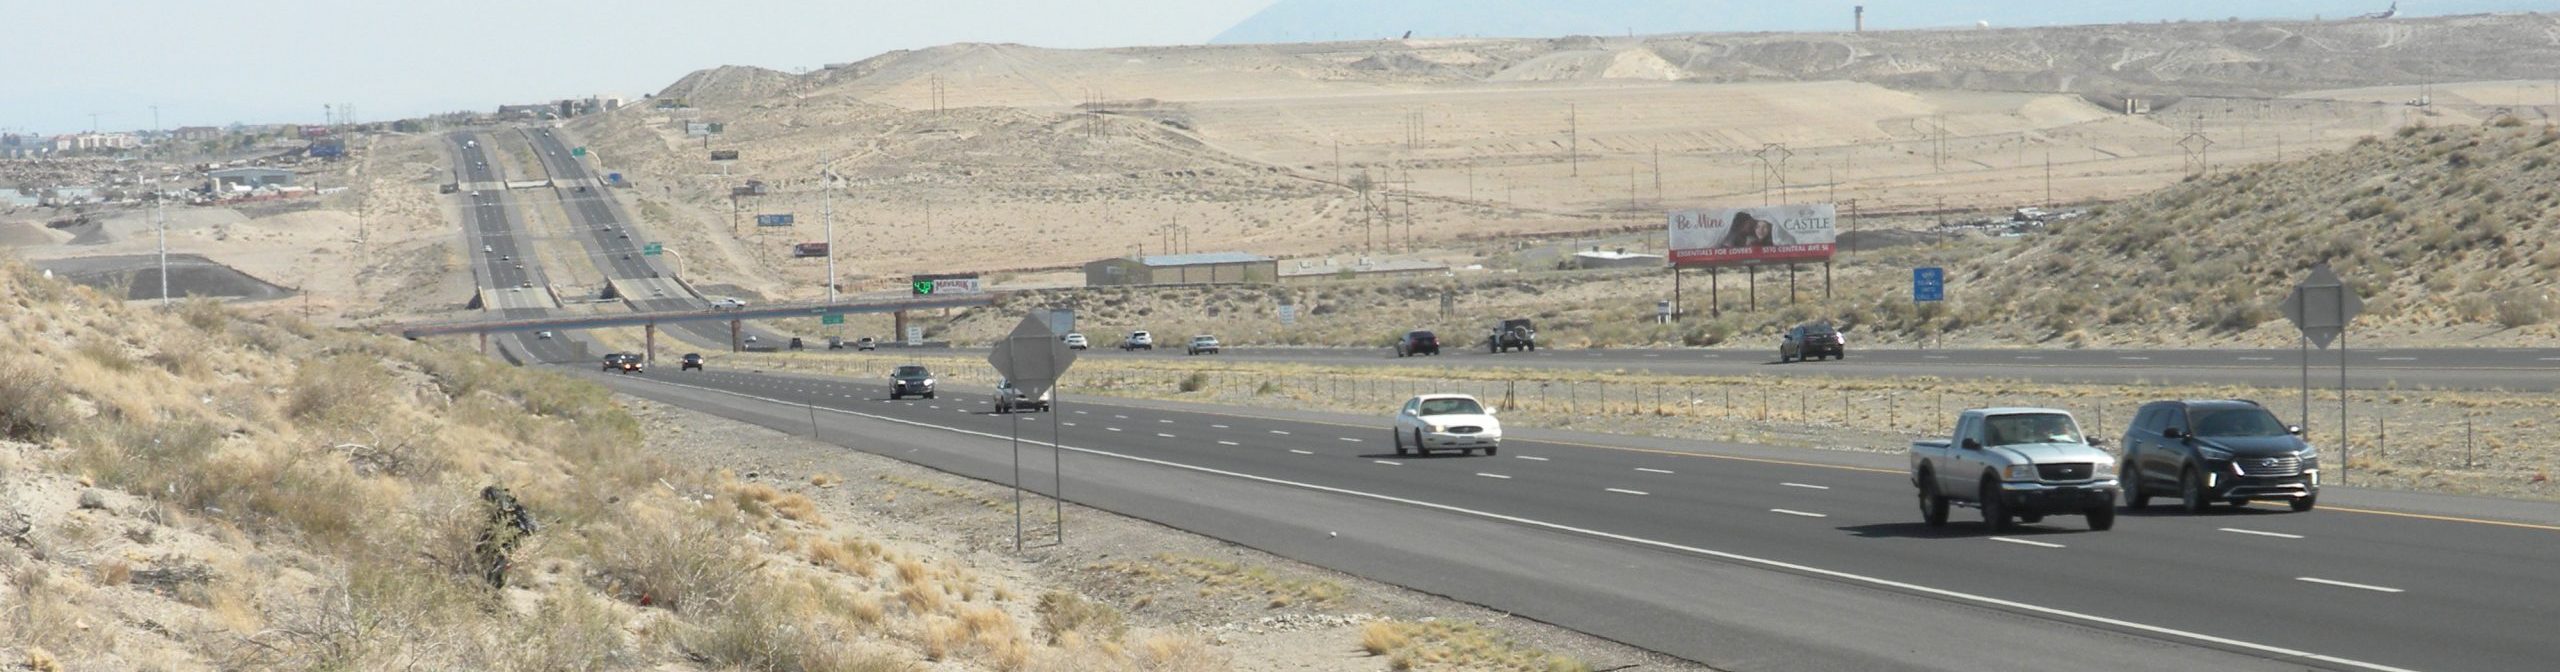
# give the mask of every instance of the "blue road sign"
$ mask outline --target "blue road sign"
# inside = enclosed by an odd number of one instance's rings
[[[1933,267],[1924,267],[1914,269],[1913,280],[1913,294],[1916,302],[1940,302],[1944,300],[1944,285],[1945,273],[1943,268]]]
[[[758,214],[756,218],[756,225],[763,227],[787,227],[794,225],[794,216],[790,214]]]

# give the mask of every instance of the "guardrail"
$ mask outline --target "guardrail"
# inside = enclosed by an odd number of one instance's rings
[[[640,326],[667,323],[808,317],[836,314],[861,314],[984,306],[993,304],[997,297],[994,293],[945,297],[908,298],[891,300],[851,301],[780,304],[731,310],[711,309],[527,319],[467,321],[390,325],[382,330],[412,339],[429,336],[517,331],[586,329]]]

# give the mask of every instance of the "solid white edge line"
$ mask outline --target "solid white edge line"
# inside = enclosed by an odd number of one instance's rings
[[[1546,462],[1547,461],[1551,461],[1549,458],[1532,456],[1515,456],[1515,459]]]
[[[1651,494],[1643,491],[1630,490],[1615,488],[1606,488],[1604,491],[1629,495],[1644,496]],[[1666,543],[1665,547],[1669,547],[1678,548],[1678,547]],[[1563,529],[1574,529],[1560,526],[1556,527]],[[1615,538],[1616,535],[1611,535],[1607,538]],[[1666,542],[1650,542],[1653,543],[1664,543]]]
[[[2297,577],[2297,581],[2385,593],[2401,593],[2406,592],[2401,589],[2331,580],[2311,577]]]
[[[2233,528],[2225,528],[2219,528],[2219,531],[2240,534],[2288,539],[2305,539],[2302,535]]]
[[[1675,472],[1668,470],[1649,468],[1637,468],[1634,470],[1641,472],[1661,474],[1675,474]]]
[[[1814,513],[1784,509],[1770,509],[1769,511],[1773,513],[1811,518],[1828,518],[1827,514]]]
[[[1955,601],[2004,608],[2058,619],[2106,626],[2283,657],[2298,658],[2378,672],[2418,672],[2413,670],[2084,613],[1801,564],[1691,546],[1400,497],[1301,482],[1123,454],[1025,439],[1026,443],[1090,455],[1269,484],[1399,504],[1637,545],[1854,583],[1893,589]],[[847,410],[829,408],[826,412],[1003,441],[1010,437]],[[644,378],[645,382],[745,398],[786,406],[803,405],[731,391]],[[1609,488],[1611,492],[1640,495],[1647,493]]]
[[[1512,478],[1511,476],[1489,473],[1479,472],[1474,475],[1488,478],[1508,480]]]
[[[1782,482],[1781,485],[1785,487],[1790,487],[1817,490],[1828,490],[1832,488],[1826,486],[1789,482]]]
[[[2057,549],[2067,547],[2061,544],[2057,544],[2000,536],[1988,537],[1989,540],[2008,543],[2038,547],[2047,548],[2053,548]]]

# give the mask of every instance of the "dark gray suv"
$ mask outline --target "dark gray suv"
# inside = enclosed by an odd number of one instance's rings
[[[890,377],[893,384],[891,399],[896,400],[911,396],[918,396],[928,399],[935,399],[935,378],[926,367],[919,365],[904,365],[895,368]]]
[[[2125,501],[2129,508],[2145,509],[2151,496],[2177,496],[2188,513],[2204,512],[2216,500],[2242,505],[2251,500],[2286,500],[2295,512],[2309,511],[2315,507],[2319,488],[2319,451],[2303,439],[2300,427],[2286,425],[2264,406],[2247,400],[2155,401],[2141,407],[2124,437],[2121,476]]]

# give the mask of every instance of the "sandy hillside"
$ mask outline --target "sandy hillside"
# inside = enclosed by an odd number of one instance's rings
[[[1055,268],[1132,252],[1240,250],[1276,255],[1437,250],[1464,238],[1650,227],[1663,207],[1823,199],[1856,202],[1861,212],[2000,211],[2027,204],[2124,200],[2168,185],[2202,165],[2231,166],[2334,148],[2411,123],[2475,124],[2539,93],[2507,83],[2443,84],[2429,109],[2376,103],[2401,94],[2353,88],[2516,76],[2560,62],[2552,17],[2527,15],[2381,22],[2160,24],[2005,30],[1381,42],[1073,50],[974,43],[886,54],[798,75],[733,66],[695,73],[663,92],[685,109],[629,108],[569,125],[600,148],[604,165],[646,181],[634,195],[668,238],[706,252],[691,274],[778,295],[817,296],[824,264],[787,258],[787,244],[822,239],[820,159],[845,179],[835,207],[843,280],[856,289],[894,289],[907,273]],[[796,214],[799,227],[762,231],[732,224],[760,212]],[[711,139],[682,135],[683,121],[721,121],[727,132]],[[751,178],[769,183],[770,194],[732,203],[728,191]],[[706,160],[714,149],[738,149],[742,159],[722,167]],[[2141,98],[2150,114],[2124,115],[2125,97]]]

